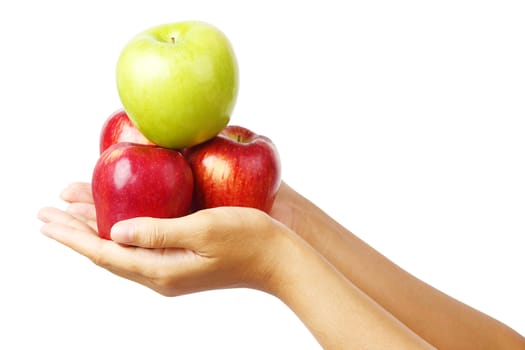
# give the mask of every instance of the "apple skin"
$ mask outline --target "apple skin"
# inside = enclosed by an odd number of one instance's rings
[[[205,22],[187,21],[161,25],[148,29],[132,38],[121,51],[116,67],[117,89],[124,108],[135,125],[153,143],[166,148],[180,149],[201,143],[215,136],[228,124],[235,105],[238,91],[238,69],[236,57],[228,38],[217,28]]]
[[[238,206],[255,208],[269,213],[273,205],[281,180],[281,167],[279,155],[275,146],[269,138],[255,133],[243,127],[231,125],[227,127],[217,136],[206,142],[185,150],[184,154],[192,169],[194,177],[194,185],[193,206],[194,210],[223,206]]]
[[[150,141],[137,129],[123,109],[119,109],[110,115],[106,120],[102,128],[100,136],[100,143],[99,150],[101,154],[108,148],[114,144],[121,142],[128,142],[142,144],[155,145]]]
[[[122,220],[142,216],[162,218],[170,218],[183,216],[189,213],[191,208],[193,187],[193,175],[187,162],[180,152],[155,146],[121,142],[113,145],[102,153],[94,168],[92,179],[92,190],[96,213],[99,236],[106,239],[110,239],[110,230],[115,223]]]

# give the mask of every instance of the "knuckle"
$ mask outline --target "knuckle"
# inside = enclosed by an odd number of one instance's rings
[[[162,228],[162,226],[159,220],[146,219],[140,223],[140,227],[137,231],[138,235],[135,238],[143,245],[147,247],[163,247],[167,242],[166,234]]]
[[[164,246],[164,245],[166,241],[165,235],[163,231],[160,226],[159,222],[156,219],[153,223],[150,233],[147,237],[147,239],[149,246],[154,247],[159,247]]]

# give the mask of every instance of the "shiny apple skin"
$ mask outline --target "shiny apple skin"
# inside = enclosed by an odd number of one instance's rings
[[[269,213],[272,207],[281,181],[281,167],[279,155],[277,149],[271,140],[264,136],[256,134],[250,130],[243,127],[233,125],[225,128],[219,135],[204,143],[185,150],[185,155],[193,171],[194,177],[194,201],[193,205],[195,210],[224,206],[236,206],[256,208]]]
[[[142,144],[155,145],[151,141],[146,138],[136,127],[123,109],[117,110],[108,117],[103,125],[100,135],[100,141],[99,150],[101,154],[108,148],[114,144],[121,142],[128,142]]]
[[[118,143],[107,149],[100,157],[93,171],[92,184],[93,199],[95,204],[99,236],[106,239],[110,239],[110,229],[118,221],[135,217],[173,218],[188,215],[191,206],[193,187],[193,176],[190,167],[180,152],[155,146],[126,143]]]

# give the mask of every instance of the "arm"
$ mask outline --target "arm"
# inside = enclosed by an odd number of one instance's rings
[[[272,215],[294,230],[354,284],[411,329],[433,345],[441,349],[453,348],[468,349],[525,349],[525,339],[508,327],[488,316],[448,296],[416,278],[400,268],[332,219],[308,200],[283,183],[280,190]]]
[[[179,219],[161,219],[139,218],[118,223],[112,232],[112,238],[119,243],[100,239],[94,229],[94,207],[88,203],[73,203],[67,213],[53,208],[42,209],[38,216],[45,222],[42,232],[91,259],[97,264],[119,275],[147,286],[164,295],[171,296],[218,288],[245,287],[260,289],[276,295],[293,310],[309,329],[323,347],[329,349],[370,347],[381,348],[425,349],[431,347],[348,281],[308,244],[288,228],[259,211],[246,208],[219,208],[202,211]]]
[[[387,349],[434,349],[430,345],[400,322],[338,272],[314,249],[294,234],[285,238],[286,242],[283,246],[283,254],[288,258],[281,262],[287,265],[282,270],[276,270],[276,275],[269,287],[271,293],[277,296],[291,308],[305,324],[325,349],[345,349],[349,348],[362,349],[368,348]]]

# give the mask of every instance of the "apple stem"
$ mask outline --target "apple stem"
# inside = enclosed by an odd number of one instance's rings
[[[175,37],[171,36],[170,38],[173,45],[174,43],[175,45]]]
[[[241,135],[237,135],[237,142],[241,142],[242,140],[242,136]]]

